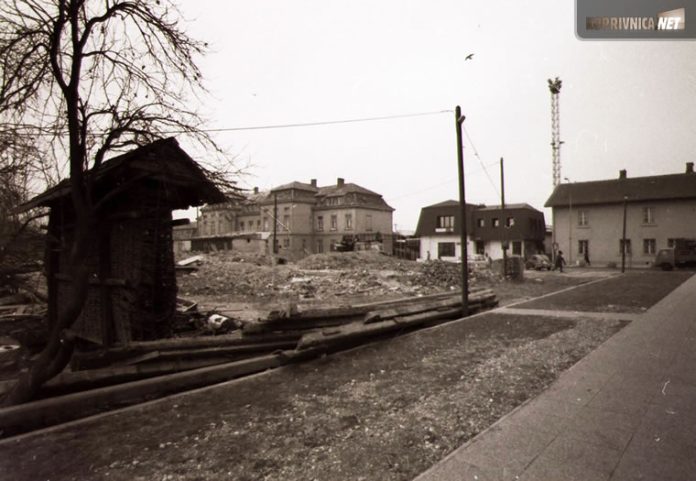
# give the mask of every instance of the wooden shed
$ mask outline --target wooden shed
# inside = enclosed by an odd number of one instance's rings
[[[99,167],[88,172],[87,177],[92,183],[92,205],[101,204],[95,224],[95,239],[85,260],[90,269],[89,292],[82,312],[72,329],[78,337],[104,346],[169,337],[176,309],[176,285],[172,233],[172,211],[208,203],[225,202],[225,196],[208,178],[203,170],[179,146],[175,139],[169,137],[138,148],[103,162]],[[48,280],[49,302],[49,322],[54,322],[61,309],[61,301],[68,293],[71,280],[66,273],[74,226],[74,213],[70,193],[70,183],[67,179],[25,204],[26,209],[41,206],[50,208],[45,268]]]

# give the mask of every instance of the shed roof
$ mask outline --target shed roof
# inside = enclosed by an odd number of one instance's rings
[[[696,174],[692,172],[687,173],[652,176],[572,183],[559,184],[545,203],[545,207],[554,207],[567,206],[571,203],[575,205],[611,204],[623,202],[625,195],[628,201],[646,201],[669,200],[696,198]]]
[[[125,185],[129,181],[150,179],[167,185],[172,194],[169,199],[169,206],[173,209],[180,209],[210,203],[218,203],[228,201],[227,197],[208,177],[202,168],[182,149],[174,138],[165,138],[137,148],[107,160],[95,169],[88,171],[87,175],[92,176],[96,187],[107,184],[109,180],[114,184],[112,188]],[[41,206],[49,206],[60,199],[71,194],[71,179],[66,179],[19,207],[22,211]]]

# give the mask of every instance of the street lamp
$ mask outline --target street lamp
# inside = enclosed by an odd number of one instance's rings
[[[572,261],[572,191],[569,186],[568,190],[569,200],[569,213],[568,217],[569,227],[569,232],[568,261],[569,266]],[[571,182],[568,177],[564,177],[564,179],[569,185]]]

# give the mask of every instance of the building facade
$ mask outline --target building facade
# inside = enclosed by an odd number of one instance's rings
[[[203,207],[198,223],[199,227],[198,238],[194,245],[201,249],[214,247],[220,249],[234,249],[235,241],[242,236],[247,240],[252,233],[257,233],[259,239],[264,239],[270,252],[275,237],[276,253],[289,259],[298,259],[310,254],[340,250],[346,245],[356,248],[377,246],[386,252],[392,252],[392,208],[384,201],[381,195],[352,183],[346,183],[343,178],[338,178],[335,185],[319,187],[315,179],[308,183],[294,182],[276,187],[267,192],[259,192],[257,188],[243,201]]]
[[[519,255],[524,257],[544,252],[544,240],[545,226],[543,213],[526,204],[512,204],[505,207],[466,204],[467,228],[467,248],[468,258],[476,255],[498,259],[503,257],[503,247],[506,246],[508,255]],[[460,205],[458,201],[451,200],[425,207],[421,210],[416,235],[420,240],[420,260],[438,259],[457,262],[461,260],[461,224]]]
[[[585,260],[585,253],[593,266],[619,265],[622,260],[622,252],[624,248],[627,267],[647,267],[652,265],[657,251],[672,245],[674,239],[683,238],[696,239],[696,177],[692,163],[688,162],[684,173],[665,175],[629,178],[625,170],[620,171],[618,179],[562,184],[556,187],[546,203],[546,207],[552,207],[554,248],[562,251],[567,262],[572,264]],[[625,244],[623,240],[624,211],[626,227]]]

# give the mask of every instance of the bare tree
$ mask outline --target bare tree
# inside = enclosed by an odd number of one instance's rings
[[[72,201],[76,217],[75,234],[70,250],[69,273],[73,281],[71,295],[60,301],[64,307],[52,327],[47,346],[5,399],[5,405],[29,400],[41,384],[62,370],[71,356],[73,344],[69,329],[81,312],[87,294],[88,274],[85,264],[80,261],[86,254],[96,220],[96,212],[91,193],[91,176],[85,175],[88,169],[98,167],[109,152],[144,144],[174,131],[190,135],[199,141],[215,147],[211,139],[200,129],[201,119],[187,104],[203,87],[196,59],[207,45],[188,36],[182,28],[179,11],[169,0],[5,0],[0,6],[0,124],[9,125],[20,135],[48,139],[56,155],[67,157]]]

